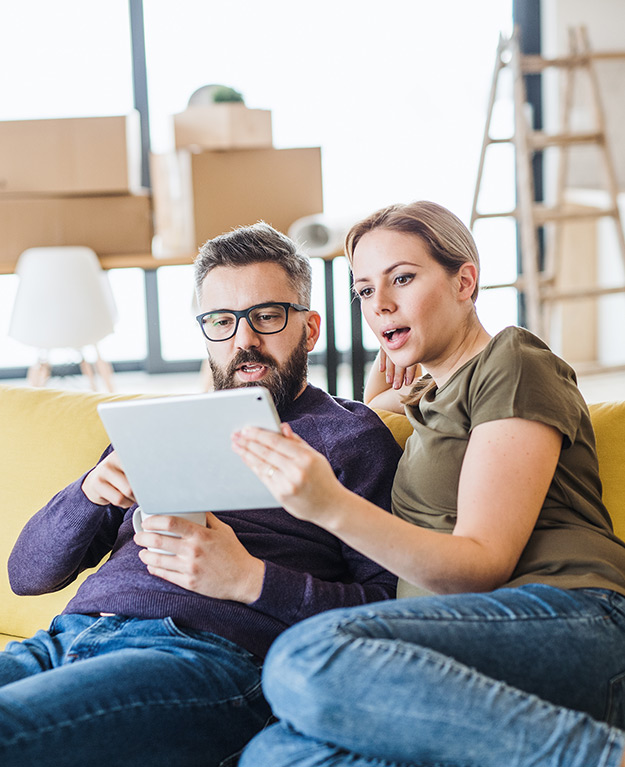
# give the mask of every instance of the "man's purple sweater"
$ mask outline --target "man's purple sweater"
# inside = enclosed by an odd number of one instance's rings
[[[81,571],[96,566],[105,555],[112,551],[110,558],[83,583],[63,613],[98,614],[102,612],[141,618],[171,617],[178,626],[213,632],[242,646],[258,656],[264,656],[274,638],[288,626],[324,610],[391,598],[395,595],[396,578],[316,525],[298,520],[281,508],[224,512],[216,515],[231,527],[247,550],[267,563],[261,597],[250,605],[203,596],[151,575],[138,557],[139,547],[133,542],[132,509],[127,510],[111,505],[101,506],[91,503],[80,489],[84,476],[60,492],[26,524],[9,558],[9,577],[14,592],[25,596],[58,590],[74,580]],[[279,414],[298,435],[327,457],[342,485],[389,511],[390,490],[401,451],[392,436],[373,411],[360,403],[334,398],[310,384],[301,396]]]

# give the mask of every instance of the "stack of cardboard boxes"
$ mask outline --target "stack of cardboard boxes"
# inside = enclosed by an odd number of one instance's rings
[[[174,116],[176,151],[167,154],[153,155],[151,164],[156,237],[154,255],[167,257],[182,253],[194,253],[206,240],[238,226],[252,224],[262,219],[285,233],[298,218],[323,212],[321,161],[321,148],[277,149],[273,147],[271,115],[270,110],[250,109],[241,103],[222,103],[211,105],[189,107],[186,111]]]
[[[323,212],[320,148],[274,149],[270,110],[249,109],[240,102],[191,107],[174,117],[176,150],[151,157],[152,193],[140,188],[141,153],[138,112],[123,116],[7,121],[0,121],[0,272],[12,271],[21,253],[27,248],[66,245],[90,246],[99,256],[154,256],[191,258],[206,240],[238,226],[264,220],[285,233],[296,219]]]
[[[14,265],[22,251],[30,247],[81,245],[90,247],[99,255],[150,254],[153,234],[151,200],[148,192],[140,189],[140,142],[138,113],[125,116],[51,119],[0,122],[0,264],[6,272]]]

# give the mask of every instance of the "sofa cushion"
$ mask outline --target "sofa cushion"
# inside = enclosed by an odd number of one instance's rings
[[[413,431],[412,427],[406,416],[401,414],[381,409],[376,409],[377,413],[392,433],[399,446],[404,450],[407,439]]]
[[[596,437],[597,449],[601,479],[603,487],[603,500],[611,516],[615,531],[620,538],[625,539],[625,402],[607,402],[605,403],[591,404],[589,407]]]
[[[61,611],[76,591],[76,583],[56,593],[31,597],[17,597],[9,588],[6,563],[15,541],[28,519],[56,493],[94,465],[109,441],[96,410],[98,402],[126,397],[118,395],[38,389],[0,385],[0,421],[2,438],[0,442],[0,513],[2,517],[2,533],[0,537],[0,560],[3,564],[0,574],[0,633],[17,636],[30,636],[38,629],[47,627],[52,617]]]
[[[0,537],[0,559],[4,564],[0,572],[0,649],[9,638],[32,636],[38,629],[47,627],[51,619],[63,609],[86,574],[76,583],[56,593],[34,597],[18,597],[10,591],[6,570],[6,563],[15,541],[28,519],[56,493],[94,465],[109,440],[97,413],[97,406],[100,402],[129,396],[26,388],[0,385],[0,419],[2,438],[0,442],[0,511],[3,527]],[[605,501],[619,536],[625,538],[625,402],[591,405],[590,409],[597,438],[597,448]],[[413,429],[405,416],[385,411],[378,411],[402,448]]]
[[[20,636],[3,634],[0,634],[0,650],[4,649],[7,644],[12,641],[21,641],[24,637]]]

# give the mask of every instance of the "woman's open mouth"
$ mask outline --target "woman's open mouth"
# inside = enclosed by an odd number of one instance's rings
[[[410,332],[410,328],[406,327],[389,328],[381,333],[386,342],[387,347],[390,349],[396,349],[401,347],[405,342]]]

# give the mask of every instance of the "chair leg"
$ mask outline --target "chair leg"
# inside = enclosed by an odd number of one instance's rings
[[[83,375],[89,380],[90,386],[93,391],[97,391],[97,384],[93,365],[82,357],[81,358],[80,365],[80,369]]]
[[[95,346],[96,354],[96,359],[94,365],[96,371],[102,379],[106,389],[109,393],[114,391],[113,378],[113,369],[111,363],[101,358],[97,345]]]
[[[45,386],[51,375],[51,368],[49,363],[44,360],[40,359],[28,369],[27,376],[27,384],[30,386],[40,388]]]

